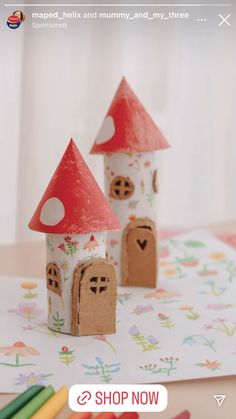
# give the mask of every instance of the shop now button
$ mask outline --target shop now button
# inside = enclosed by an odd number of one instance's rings
[[[167,389],[162,385],[157,384],[155,385],[73,385],[69,391],[69,406],[72,411],[79,412],[87,411],[88,412],[134,412],[160,412],[166,409],[168,400]]]

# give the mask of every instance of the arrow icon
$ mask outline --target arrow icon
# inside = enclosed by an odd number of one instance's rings
[[[221,393],[221,395],[217,394],[218,395],[213,395],[213,397],[216,401],[218,405],[218,407],[220,407],[224,401],[226,397],[226,395],[222,395]]]

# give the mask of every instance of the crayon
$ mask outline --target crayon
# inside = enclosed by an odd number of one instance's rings
[[[18,411],[11,419],[29,419],[54,393],[54,389],[51,385],[45,388],[28,402],[25,406]]]
[[[0,411],[0,419],[9,419],[16,413],[24,406],[35,396],[42,391],[45,387],[41,385],[34,385],[29,388],[13,400],[3,408]]]
[[[134,412],[126,412],[122,413],[119,417],[119,419],[137,419],[139,417],[138,413]]]
[[[31,419],[50,419],[54,418],[59,411],[64,407],[67,401],[68,397],[68,390],[66,386],[63,386],[38,410],[37,411],[34,415],[32,415]]]
[[[90,412],[76,412],[72,414],[67,418],[70,419],[91,419],[92,415],[92,413]]]
[[[105,412],[103,413],[99,413],[96,417],[96,419],[117,419],[117,416],[112,412]]]
[[[190,417],[191,416],[189,411],[186,410],[182,412],[173,419],[189,419]]]

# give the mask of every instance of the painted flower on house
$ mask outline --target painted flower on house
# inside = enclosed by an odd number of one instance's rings
[[[77,240],[72,240],[72,238],[71,236],[68,236],[64,237],[64,242],[60,243],[57,247],[67,255],[73,257],[73,256],[77,251],[79,247],[79,242],[75,241]]]
[[[36,374],[33,372],[27,375],[25,374],[19,374],[19,376],[20,377],[16,378],[16,385],[24,385],[28,388],[34,385],[43,385],[48,381],[48,377],[52,376],[54,374]]]
[[[87,241],[83,247],[84,250],[88,250],[90,252],[95,249],[95,248],[99,246],[99,244],[95,238],[94,235],[91,235],[89,241]]]

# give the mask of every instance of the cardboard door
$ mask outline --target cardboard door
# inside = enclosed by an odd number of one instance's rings
[[[115,268],[105,260],[101,259],[98,259],[84,265],[80,273],[80,287],[78,298],[79,298],[78,321],[79,326],[78,331],[78,335],[96,335],[114,333],[116,329],[116,307],[117,289]]]
[[[132,228],[128,231],[126,240],[127,262],[127,285],[131,286],[156,287],[157,266],[156,243],[156,238],[154,233],[150,227],[143,225]]]

